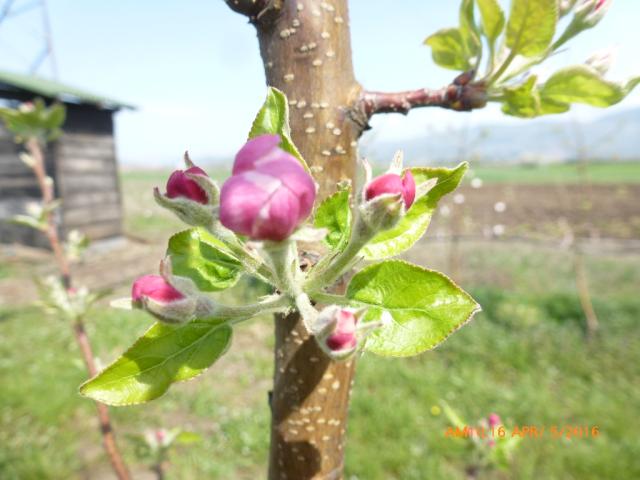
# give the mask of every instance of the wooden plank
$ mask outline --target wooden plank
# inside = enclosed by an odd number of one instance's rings
[[[72,173],[105,173],[114,174],[116,167],[115,159],[113,157],[85,158],[77,156],[72,158],[66,157],[60,159],[58,166],[59,171],[61,175]]]
[[[92,134],[67,133],[60,138],[57,143],[61,146],[67,146],[71,147],[75,146],[81,148],[93,146],[103,148],[113,148],[114,144],[115,144],[114,137],[110,135]]]
[[[75,228],[85,234],[89,239],[94,240],[120,236],[123,232],[121,221],[109,221],[89,225],[85,225]],[[65,231],[73,230],[74,228],[65,227]]]
[[[57,151],[59,158],[73,157],[78,158],[115,158],[115,150],[113,146],[109,147],[105,147],[93,145],[59,145]]]
[[[10,152],[0,152],[0,165],[5,164],[12,164],[18,162],[23,165],[23,162],[19,159],[19,155],[16,151],[12,151]]]
[[[4,197],[5,190],[16,189],[29,188],[38,186],[36,178],[31,174],[23,176],[15,177],[0,177],[0,191]]]
[[[5,154],[16,154],[18,150],[17,146],[11,138],[0,138],[0,154],[4,155]]]
[[[0,177],[22,177],[29,176],[33,177],[35,175],[30,168],[17,158],[15,158],[13,162],[0,162]]]
[[[65,196],[63,199],[65,209],[70,208],[76,208],[91,205],[120,205],[120,196],[118,191],[104,191],[102,192],[88,191]]]
[[[90,206],[78,207],[63,210],[63,221],[66,226],[72,225],[75,226],[110,220],[118,220],[122,218],[122,213],[119,205],[104,206],[98,205],[94,205]]]
[[[92,174],[68,173],[64,175],[61,175],[58,182],[60,187],[61,195],[65,196],[73,194],[76,192],[93,191],[118,190],[118,179],[115,173],[105,174]]]

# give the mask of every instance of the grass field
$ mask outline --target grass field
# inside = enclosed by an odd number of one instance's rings
[[[347,453],[347,479],[462,479],[468,453],[461,439],[444,439],[445,417],[430,415],[430,408],[444,398],[471,422],[495,410],[511,425],[598,425],[602,433],[597,439],[553,440],[523,439],[510,472],[483,478],[544,479],[639,478],[638,448],[631,415],[640,408],[640,338],[637,325],[640,307],[634,286],[640,282],[640,258],[597,258],[589,262],[602,330],[593,342],[585,342],[582,315],[574,289],[570,267],[556,254],[523,247],[494,247],[465,245],[461,281],[482,303],[485,312],[436,350],[416,358],[389,360],[366,355],[360,361],[350,419]],[[96,431],[92,405],[75,393],[85,375],[67,326],[31,307],[0,311],[0,383],[4,388],[0,401],[0,479],[109,478]],[[218,478],[253,479],[262,477],[267,453],[268,409],[265,401],[271,375],[271,319],[262,319],[240,329],[230,353],[200,379],[174,387],[165,397],[146,406],[114,409],[115,421],[122,433],[133,433],[148,427],[185,425],[203,435],[203,443],[174,456],[169,478]],[[106,363],[151,322],[145,314],[99,309],[89,323],[99,357]],[[445,258],[443,247],[433,245],[428,248],[433,258]]]
[[[348,430],[346,480],[383,480],[464,479],[469,456],[464,440],[445,438],[446,417],[432,414],[430,408],[444,399],[470,423],[495,411],[510,425],[563,426],[599,426],[601,434],[597,439],[523,439],[509,470],[482,475],[482,479],[590,480],[640,478],[640,447],[634,427],[640,406],[640,332],[637,321],[640,316],[640,254],[587,256],[592,293],[602,329],[592,341],[585,340],[583,315],[575,290],[572,262],[566,251],[517,244],[461,243],[457,281],[479,299],[484,311],[436,350],[411,359],[384,359],[365,354],[359,361]],[[4,480],[41,479],[111,479],[110,472],[100,446],[92,403],[78,396],[76,388],[86,377],[68,326],[31,305],[0,306],[0,478]],[[267,456],[269,413],[266,400],[272,373],[272,319],[264,318],[238,328],[231,350],[201,378],[173,387],[165,397],[146,405],[111,410],[127,457],[139,479],[145,468],[133,455],[125,436],[148,428],[181,426],[202,434],[202,443],[174,453],[168,479],[202,478],[252,480],[264,477]],[[128,231],[153,240],[181,227],[179,223],[152,204],[149,187],[163,184],[167,174],[148,175],[133,171],[123,176]],[[114,311],[102,305],[92,316],[88,324],[100,361],[108,363],[152,322],[145,313]],[[447,272],[448,244],[424,241],[416,247],[408,258]],[[248,293],[244,283],[228,294],[237,300]],[[11,277],[18,267],[13,263],[10,268],[0,267],[0,278]],[[126,293],[128,285],[113,293],[114,298]]]
[[[479,164],[473,165],[471,175],[467,175],[469,179],[476,176],[487,183],[561,184],[573,184],[582,183],[585,178],[594,183],[614,183],[633,184],[640,183],[640,162],[620,162],[611,161],[607,162],[589,162],[581,173],[576,163],[549,164],[545,165],[501,165]]]

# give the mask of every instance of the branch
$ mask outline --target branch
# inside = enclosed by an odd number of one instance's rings
[[[472,82],[475,71],[469,71],[460,75],[448,86],[438,89],[421,88],[421,89],[390,93],[386,92],[363,91],[357,103],[356,121],[368,129],[368,121],[374,114],[383,113],[397,113],[408,114],[411,109],[423,107],[437,107],[459,111],[469,111],[484,107],[487,102],[487,95],[486,86],[482,81]]]
[[[272,18],[273,14],[277,15],[282,6],[283,0],[224,0],[227,5],[234,11],[248,17],[251,23],[256,24],[263,21],[267,18]]]
[[[96,402],[98,416],[104,447],[107,453],[116,477],[120,480],[127,480],[131,478],[126,465],[116,443],[115,437],[106,405]],[[43,148],[35,138],[31,138],[26,143],[27,150],[34,161],[32,168],[36,176],[41,192],[43,205],[47,205],[54,201],[54,191],[52,181],[46,176],[45,159]],[[58,235],[58,230],[52,211],[48,211],[47,216],[47,227],[45,232],[58,264],[63,285],[68,294],[73,290],[69,263]],[[81,318],[77,318],[74,325],[74,334],[81,351],[88,373],[92,377],[98,373],[91,345]]]

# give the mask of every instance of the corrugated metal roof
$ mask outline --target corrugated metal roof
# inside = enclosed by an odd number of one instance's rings
[[[123,108],[134,109],[135,106],[77,88],[55,81],[35,76],[21,74],[0,70],[0,97],[2,92],[21,91],[54,99],[68,103],[92,104],[101,108],[117,110]]]

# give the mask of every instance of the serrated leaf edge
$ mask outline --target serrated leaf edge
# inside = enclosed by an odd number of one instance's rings
[[[428,273],[433,273],[443,278],[456,288],[476,306],[464,321],[454,328],[450,330],[438,344],[430,348],[412,353],[408,354],[397,354],[381,355],[375,352],[367,350],[366,341],[364,349],[376,355],[385,357],[398,358],[405,358],[417,355],[435,349],[447,340],[451,335],[471,321],[476,314],[482,311],[481,305],[467,292],[448,276],[441,272],[423,267],[401,259],[386,260],[369,265],[356,273],[352,279],[362,272],[364,272],[383,263],[391,262],[396,263],[401,263]],[[364,302],[358,300],[354,300],[348,297],[350,282],[346,294],[349,301],[362,306],[366,306],[378,308],[382,310],[389,310],[381,306]]]

